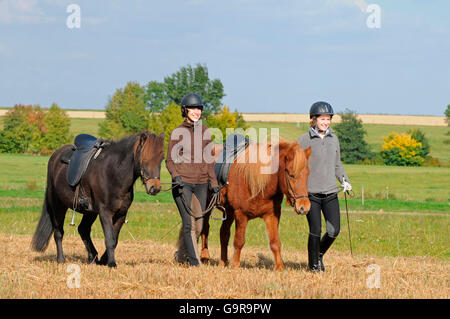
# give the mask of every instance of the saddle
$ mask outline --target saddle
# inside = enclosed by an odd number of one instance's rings
[[[102,149],[105,145],[105,141],[102,139],[98,139],[95,137],[88,134],[80,134],[75,137],[73,146],[70,150],[63,154],[61,159],[64,163],[68,164],[67,175],[67,180],[70,186],[75,187],[80,181],[86,172],[93,158],[97,158]]]
[[[237,156],[244,150],[245,150],[249,143],[249,141],[244,135],[235,133],[228,136],[223,147],[222,151],[219,155],[215,164],[214,168],[218,183],[220,187],[225,186],[228,181],[228,176],[230,168]]]

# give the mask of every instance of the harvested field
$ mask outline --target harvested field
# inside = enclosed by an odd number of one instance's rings
[[[218,265],[219,248],[211,247],[212,259],[210,265],[195,268],[191,268],[173,263],[174,246],[150,241],[120,241],[116,253],[118,265],[116,269],[86,264],[86,254],[80,238],[68,235],[64,240],[66,264],[57,264],[55,260],[55,244],[51,242],[48,250],[43,254],[31,252],[29,248],[31,235],[10,235],[0,234],[0,298],[169,298],[444,298],[449,299],[449,266],[448,262],[428,257],[379,257],[357,256],[352,260],[350,254],[331,250],[325,259],[327,271],[318,275],[306,271],[307,251],[282,251],[286,269],[282,272],[273,272],[272,254],[268,248],[245,247],[241,261],[241,269],[224,268]],[[74,286],[73,275],[78,266],[80,275],[79,288],[68,288]],[[103,240],[93,239],[100,252],[104,248]]]
[[[358,118],[360,118],[364,124],[406,125],[421,126],[447,126],[444,116],[408,115],[369,114],[358,114]],[[278,122],[288,122],[295,123],[299,122],[304,123],[309,123],[309,114],[293,113],[241,113],[245,121]],[[105,111],[97,111],[69,110],[65,112],[70,118],[89,119],[105,119]],[[340,122],[340,115],[338,114],[333,118],[333,122],[338,123]],[[8,110],[6,109],[0,109],[0,116],[4,116]]]

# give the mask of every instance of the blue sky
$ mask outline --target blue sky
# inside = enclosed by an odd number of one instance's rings
[[[187,65],[206,64],[211,78],[219,78],[224,85],[226,96],[223,103],[242,112],[282,112],[307,113],[312,102],[322,100],[330,102],[337,112],[350,109],[358,113],[442,115],[450,101],[450,1],[317,0],[303,1],[234,0],[224,1],[190,0],[165,1],[73,0],[0,0],[0,106],[11,106],[18,103],[48,106],[54,101],[64,108],[103,108],[116,89],[133,80],[143,84],[153,80],[159,81]],[[73,2],[81,7],[81,29],[69,29],[66,24],[67,6]],[[371,14],[365,11],[368,4],[377,4],[381,10],[380,28],[369,28],[365,22]]]

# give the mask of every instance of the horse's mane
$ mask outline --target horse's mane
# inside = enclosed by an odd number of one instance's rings
[[[249,188],[251,194],[251,198],[263,193],[271,177],[276,172],[277,174],[281,161],[284,161],[285,157],[289,155],[289,157],[293,156],[293,168],[290,174],[298,175],[305,165],[306,163],[306,157],[301,155],[303,151],[297,141],[289,142],[280,138],[279,143],[271,143],[264,144],[254,143],[250,143],[246,150],[238,156],[234,164],[238,172],[238,174],[244,176],[246,182]],[[272,174],[264,173],[270,171],[271,165],[276,165],[273,161],[272,149],[277,144],[278,144],[279,150],[279,158],[278,167],[275,167]],[[267,150],[263,150],[270,158],[262,159],[258,147],[267,147]],[[256,157],[256,161],[251,161],[252,157],[252,154],[258,154]]]
[[[136,158],[139,147],[139,141],[141,134],[145,133],[145,131],[129,136],[125,137],[117,141],[108,141],[109,147],[114,150],[121,154],[121,158],[125,158],[132,148],[134,158]],[[164,139],[157,135],[153,134],[147,132],[147,137],[141,150],[140,158],[151,158],[150,152],[156,150],[156,146],[160,143],[164,144]]]

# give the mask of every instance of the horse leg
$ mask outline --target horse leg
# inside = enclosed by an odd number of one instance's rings
[[[57,251],[57,263],[64,263],[65,259],[63,251],[62,242],[64,234],[64,222],[66,214],[67,208],[60,204],[54,203],[54,205],[49,205],[48,209],[51,211],[51,215],[53,215],[54,241],[55,240]]]
[[[204,264],[208,263],[210,259],[210,256],[208,248],[208,239],[209,231],[210,227],[209,220],[210,215],[208,215],[204,217],[204,221],[201,234],[201,246],[202,248],[200,256],[201,262]]]
[[[94,246],[90,236],[92,224],[93,224],[97,217],[97,214],[84,214],[80,224],[78,227],[78,231],[80,235],[88,253],[88,263],[90,263],[94,262],[98,263],[98,253]]]
[[[279,222],[279,217],[272,214],[267,214],[263,217],[265,222],[267,230],[270,243],[270,247],[274,255],[275,263],[276,264],[275,269],[281,271],[284,267],[283,262],[281,256],[281,242],[279,236],[278,228]]]
[[[236,227],[235,235],[234,240],[234,249],[235,249],[233,258],[232,267],[233,268],[239,268],[240,264],[240,257],[241,251],[245,243],[245,233],[248,220],[247,216],[246,216],[240,211],[235,211]]]
[[[100,213],[100,219],[105,238],[105,243],[106,249],[99,262],[99,264],[104,265],[108,265],[108,267],[115,267],[117,266],[114,255],[114,251],[116,244],[116,240],[114,237],[113,220],[113,213],[103,209]]]
[[[115,257],[114,253],[118,243],[118,239],[120,231],[124,223],[126,218],[126,214],[117,216],[117,214],[111,218],[112,225],[111,226],[112,236],[108,239],[112,242],[107,243],[107,236],[105,231],[105,241],[106,249],[100,260],[99,264],[106,264],[110,267],[116,267]]]
[[[228,245],[230,237],[230,232],[231,226],[234,220],[234,214],[227,214],[227,218],[222,224],[220,230],[220,234],[221,254],[221,258],[220,263],[223,267],[228,265]]]

